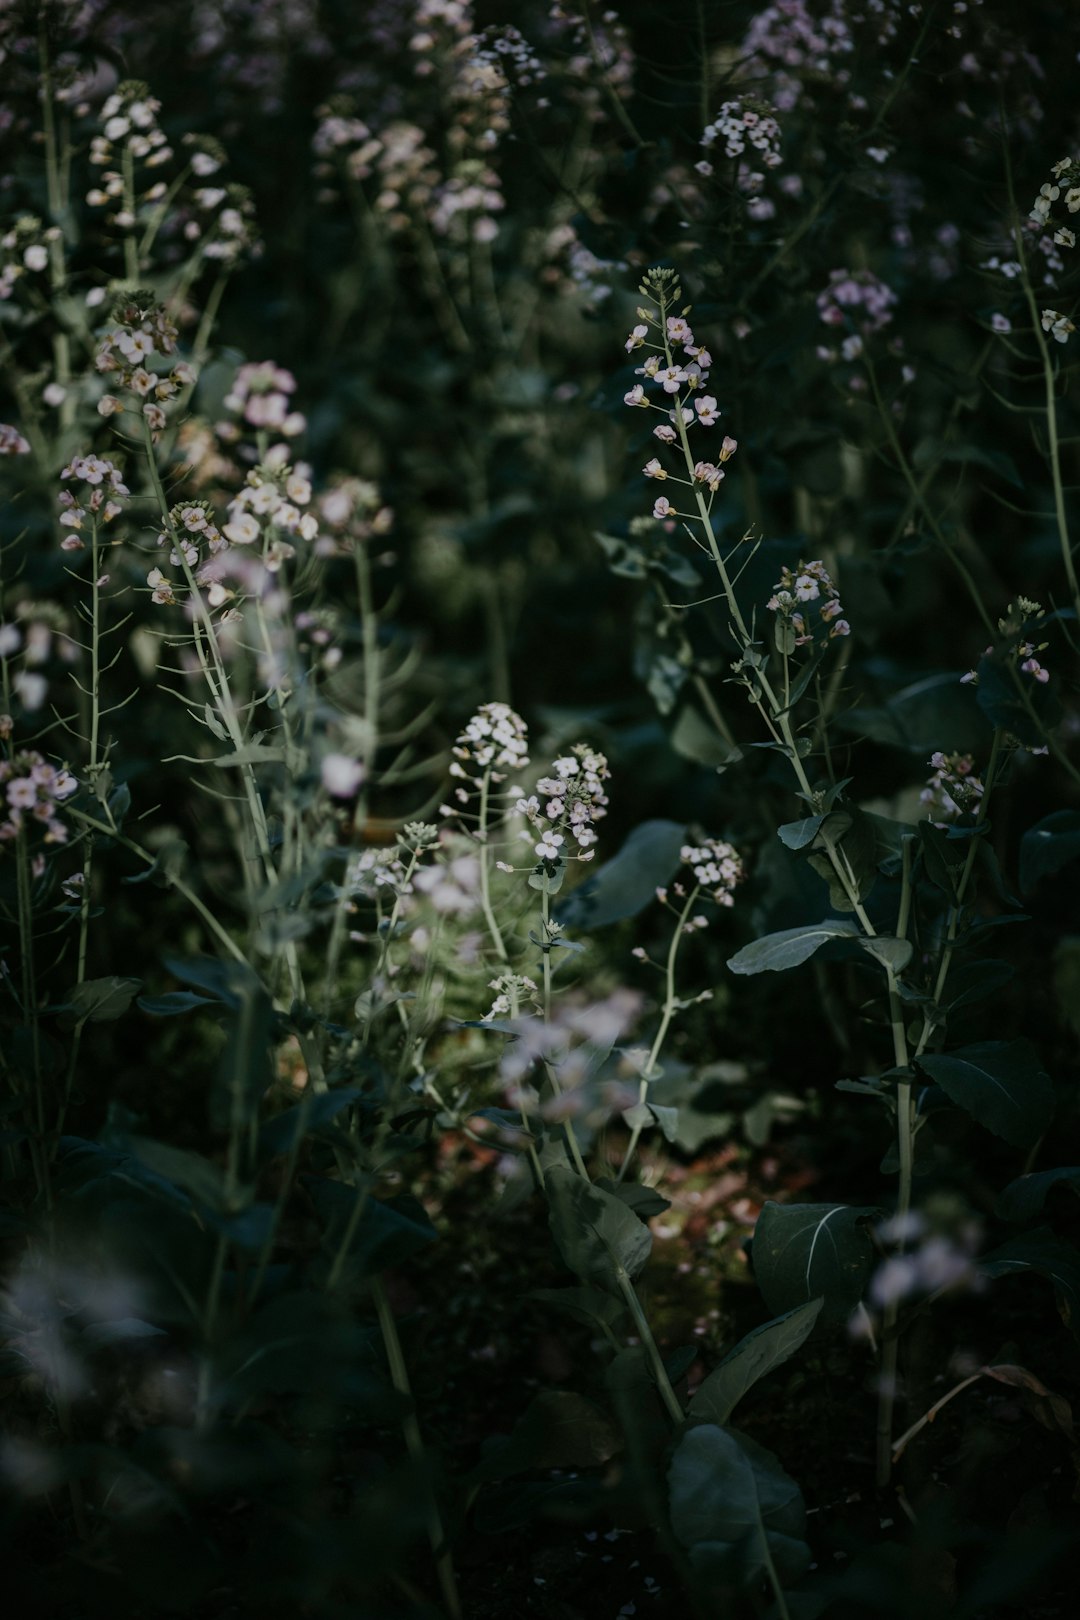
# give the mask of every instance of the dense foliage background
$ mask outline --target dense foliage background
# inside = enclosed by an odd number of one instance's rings
[[[1077,42],[1066,0],[758,0],[488,5],[461,0],[5,3],[0,4],[0,748],[0,1001],[6,1568],[43,1614],[414,1615],[1066,1615],[1076,1526],[1077,990],[1076,443]],[[454,785],[501,786],[463,728],[490,703],[524,719],[534,766],[505,776],[524,795],[581,741],[608,764],[594,869],[539,852],[511,797],[479,839]],[[668,317],[688,320],[719,421],[692,430],[716,477],[707,521],[677,485],[686,468],[631,397]],[[721,840],[741,864],[703,928],[672,925],[693,882],[679,852]],[[235,572],[196,578],[180,556],[218,524]],[[112,458],[118,515],[98,524],[98,475],[84,457]],[[158,326],[144,389],[119,339]],[[707,1380],[738,1344],[739,1415]],[[277,491],[249,540],[235,525],[258,481]],[[890,1461],[890,1445],[966,1379],[956,1397]],[[167,376],[159,424],[139,404]],[[818,559],[830,587],[795,586]]]

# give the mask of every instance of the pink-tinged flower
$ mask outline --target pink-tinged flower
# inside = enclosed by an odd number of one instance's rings
[[[154,568],[147,574],[147,583],[152,589],[152,601],[160,605],[174,605],[176,600],[171,584],[160,568]]]
[[[829,633],[831,638],[847,637],[850,633],[850,623],[844,619],[838,619],[832,626]]]
[[[637,384],[632,387],[624,396],[624,403],[630,407],[647,406],[648,402],[645,397],[643,385]]]
[[[645,376],[651,379],[657,378],[660,370],[660,356],[655,354],[648,357],[648,358],[641,367],[636,368],[635,374]]]
[[[662,465],[658,458],[653,457],[645,466],[642,470],[646,477],[662,480],[666,479],[668,475],[667,471]]]
[[[675,510],[666,497],[661,496],[655,501],[652,514],[655,519],[662,520],[677,515]]]
[[[712,396],[707,395],[694,399],[694,408],[697,414],[698,421],[704,426],[714,425],[718,418],[717,400]]]
[[[365,772],[362,764],[346,755],[339,753],[331,753],[324,756],[321,762],[321,776],[323,787],[332,797],[343,798],[351,798],[358,790],[364,778]]]
[[[672,365],[659,369],[656,374],[656,378],[661,384],[665,392],[676,394],[686,379],[686,373],[682,368],[676,365]]]
[[[669,342],[673,344],[693,344],[693,334],[686,320],[681,317],[672,317],[668,316],[666,322],[666,329]]]
[[[1045,684],[1050,680],[1049,672],[1039,664],[1033,656],[1026,659],[1020,666],[1022,671],[1029,674],[1040,684]]]
[[[112,415],[122,413],[125,407],[122,401],[114,395],[104,394],[98,402],[97,409],[99,415],[106,418]]]
[[[684,347],[686,354],[696,360],[698,365],[705,371],[713,365],[713,358],[710,352],[704,347],[688,344]]]
[[[653,433],[661,442],[670,444],[674,442],[676,438],[676,433],[674,428],[666,423],[661,423],[653,429]]]
[[[722,443],[719,455],[719,462],[724,463],[731,458],[737,449],[737,440],[729,436],[725,436]]]
[[[0,455],[24,455],[30,453],[30,446],[27,440],[10,424],[0,423]]]
[[[626,352],[631,352],[643,344],[648,335],[648,327],[640,324],[633,328],[625,343]]]

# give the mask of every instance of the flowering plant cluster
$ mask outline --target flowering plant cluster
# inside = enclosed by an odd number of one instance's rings
[[[195,381],[195,369],[185,360],[175,362],[167,374],[149,369],[155,355],[172,356],[177,350],[178,331],[164,305],[155,300],[151,291],[140,289],[121,294],[115,304],[112,323],[100,339],[95,358],[95,368],[107,378],[111,387],[128,390],[136,398],[126,401],[111,391],[102,395],[96,408],[102,417],[112,417],[136,408],[152,435],[160,434],[166,426],[165,406],[174,400]]]
[[[595,824],[607,814],[609,800],[603,785],[611,775],[605,756],[583,744],[576,744],[570,753],[553,761],[550,775],[539,779],[534,793],[518,799],[514,809],[530,824],[521,837],[533,842],[534,852],[545,867],[567,860],[588,861],[594,858],[597,838]],[[568,837],[576,848],[567,844]]]
[[[822,626],[826,626],[829,639],[850,635],[850,625],[844,617],[838,590],[823,562],[816,560],[808,562],[800,561],[795,569],[784,567],[767,603],[767,609],[777,615],[778,625],[789,625],[794,634],[793,646],[803,646],[813,642],[814,632],[808,621],[808,604],[817,603],[817,618]]]
[[[59,493],[60,522],[68,531],[61,542],[62,549],[70,551],[83,549],[85,542],[80,533],[87,518],[109,524],[123,511],[122,501],[116,497],[127,497],[130,492],[122,477],[120,469],[111,460],[93,455],[74,457],[61,473],[61,479],[69,485]]]
[[[0,843],[10,843],[23,831],[42,827],[44,843],[53,845],[67,843],[69,830],[60,816],[60,806],[78,790],[79,783],[67,769],[51,765],[39,751],[23,749],[6,757],[0,757],[0,792],[3,796],[3,818],[0,822]]]

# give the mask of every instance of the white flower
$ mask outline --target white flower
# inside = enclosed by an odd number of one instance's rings
[[[260,528],[256,519],[251,513],[240,511],[231,521],[223,525],[222,532],[228,540],[235,544],[244,545],[251,544],[259,538]]]
[[[324,756],[321,762],[321,777],[323,786],[332,797],[347,798],[352,797],[363,781],[365,772],[362,764],[346,755],[339,753],[331,753]]]
[[[49,260],[48,250],[43,244],[33,244],[24,251],[23,262],[27,269],[34,271],[42,271],[47,267]]]
[[[658,459],[653,457],[645,466],[642,470],[646,477],[661,480],[667,479],[668,474]]]

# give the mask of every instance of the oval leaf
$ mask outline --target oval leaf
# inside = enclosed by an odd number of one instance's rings
[[[642,1271],[651,1251],[652,1236],[647,1226],[618,1198],[587,1182],[574,1171],[556,1168],[548,1172],[544,1186],[549,1200],[551,1232],[566,1266],[582,1279],[609,1289],[617,1289],[617,1273],[620,1268],[632,1279]]]
[[[751,1253],[755,1276],[767,1306],[778,1314],[821,1298],[822,1321],[845,1321],[862,1299],[874,1255],[865,1224],[876,1212],[871,1208],[829,1204],[782,1205],[767,1200],[754,1230]]]
[[[805,1541],[806,1513],[800,1490],[773,1455],[744,1436],[711,1424],[690,1428],[677,1447],[668,1474],[671,1525],[678,1540],[689,1549],[693,1565],[721,1577],[735,1575],[745,1586],[760,1580],[772,1567],[782,1582],[796,1581],[808,1568],[812,1557]]]
[[[1023,1038],[1010,1042],[985,1042],[972,1044],[953,1053],[925,1055],[918,1060],[920,1068],[942,1088],[949,1098],[996,1134],[1017,1147],[1032,1146],[1048,1128],[1054,1111],[1053,1088],[1031,1043]]]
[[[827,919],[820,923],[781,931],[761,938],[745,946],[728,961],[727,966],[732,972],[742,975],[751,975],[766,971],[783,971],[807,960],[832,939],[857,937],[860,931],[856,924],[841,919]]]
[[[755,1383],[790,1357],[809,1336],[822,1309],[823,1300],[818,1297],[754,1330],[743,1338],[699,1387],[691,1401],[690,1418],[716,1424],[726,1424],[738,1403]]]

